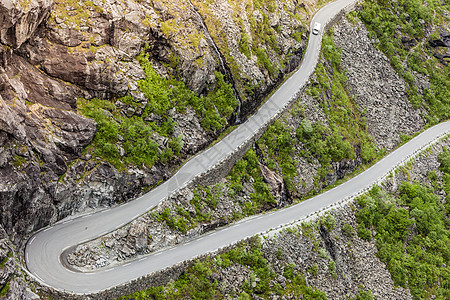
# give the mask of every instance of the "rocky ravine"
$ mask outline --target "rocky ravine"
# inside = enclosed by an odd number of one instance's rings
[[[221,132],[208,132],[200,126],[201,118],[188,107],[185,113],[172,110],[167,113],[175,121],[172,137],[181,136],[184,143],[180,156],[166,164],[157,164],[151,168],[130,166],[120,171],[89,153],[81,153],[92,141],[96,133],[95,122],[76,113],[78,97],[90,98],[115,99],[119,96],[130,95],[145,106],[146,101],[138,86],[138,81],[144,78],[144,72],[136,58],[146,44],[152,65],[163,77],[172,76],[184,81],[190,89],[200,95],[207,95],[215,85],[215,70],[225,72],[218,62],[226,56],[225,68],[238,52],[221,53],[223,47],[216,47],[216,35],[211,39],[200,15],[183,1],[96,1],[33,0],[26,3],[10,0],[0,3],[1,34],[0,63],[0,159],[1,188],[0,203],[3,211],[2,225],[15,244],[21,244],[24,235],[73,213],[129,200],[140,194],[144,188],[154,185],[169,176],[171,168],[189,155],[196,154]],[[275,0],[277,7],[268,14],[267,3],[255,7],[250,1],[246,13],[268,16],[271,26],[279,28],[280,35],[272,45],[284,44],[278,53],[271,55],[271,60],[286,60],[292,52],[301,53],[306,45],[304,40],[295,41],[293,35],[306,37],[300,21],[294,18],[296,7],[295,1],[286,6]],[[282,76],[270,79],[260,75],[264,68],[252,55],[251,63],[255,74],[249,74],[259,89],[258,95],[267,93]],[[129,104],[116,104],[121,113],[131,118],[135,111]],[[315,9],[315,2],[311,2],[308,10],[302,14],[304,22]],[[163,150],[166,146],[167,139],[155,136],[155,140]],[[213,13],[204,15],[210,21],[216,17]],[[239,78],[227,77],[227,81],[239,82]],[[153,115],[148,121],[158,121],[158,115]],[[296,60],[288,71],[292,70],[300,61]],[[253,41],[255,47],[266,41]],[[258,18],[253,26],[264,20]],[[284,67],[279,63],[277,69]]]
[[[242,55],[232,46],[233,52],[227,52],[222,39],[235,40],[235,36],[218,36],[205,27],[211,20],[223,17],[213,10],[199,14],[196,10],[201,11],[200,3],[193,3],[196,9],[189,7],[185,1],[172,0],[154,1],[135,1],[131,0],[101,1],[32,0],[28,1],[7,0],[0,3],[0,139],[0,186],[1,226],[6,234],[3,245],[9,249],[15,245],[20,253],[24,244],[26,235],[71,214],[130,200],[168,176],[173,165],[156,164],[151,168],[131,166],[121,171],[85,150],[92,142],[96,134],[96,125],[94,121],[77,113],[77,98],[114,100],[121,96],[130,95],[143,106],[147,101],[137,85],[146,75],[136,58],[146,44],[153,68],[164,78],[172,77],[184,81],[188,87],[198,95],[206,96],[214,87],[216,71],[225,72],[218,62],[224,58],[224,65],[233,72],[225,79],[231,83],[242,84],[236,75],[248,72],[230,67],[235,56]],[[248,80],[258,87],[258,92],[246,91],[247,104],[259,100],[288,72],[292,71],[299,63],[306,41],[306,27],[302,25],[316,9],[317,0],[309,2],[307,8],[298,6],[297,1],[281,2],[275,0],[275,8],[267,6],[274,1],[260,2],[255,7],[250,0],[244,12],[252,22],[253,28],[262,28],[259,24],[268,23],[280,34],[270,44],[280,50],[271,54],[268,60],[273,62],[265,66],[253,53],[245,65],[253,68]],[[167,113],[176,122],[172,136],[182,136],[184,144],[180,156],[173,160],[174,164],[202,149],[221,132],[208,132],[200,126],[201,118],[188,107],[185,113],[172,110]],[[19,299],[25,289],[14,283],[20,281],[20,272],[16,270],[16,276],[5,275],[3,284],[9,280],[11,289],[8,295]],[[121,114],[130,118],[136,112],[132,106],[122,103],[117,105]],[[253,48],[266,47],[265,32],[259,32],[260,39],[251,42]],[[269,65],[276,65],[276,77],[261,76]],[[156,137],[157,146],[164,149],[167,139]],[[12,274],[9,262],[4,274]],[[238,93],[243,94],[244,89],[237,86]],[[149,121],[158,121],[158,116],[153,116]],[[223,1],[216,4],[223,7]],[[250,38],[257,32],[250,32]]]
[[[348,77],[348,82],[355,96],[355,102],[361,111],[366,110],[367,125],[376,145],[381,149],[392,150],[400,141],[400,134],[413,134],[423,127],[424,122],[420,116],[420,110],[413,109],[407,98],[405,84],[392,68],[383,53],[373,47],[363,24],[352,24],[344,18],[333,27],[335,44],[342,48],[342,61]],[[211,215],[211,221],[201,222],[185,233],[173,229],[150,213],[143,215],[124,227],[116,231],[89,243],[78,246],[74,252],[68,256],[68,262],[82,270],[90,270],[109,265],[114,265],[143,254],[189,240],[217,227],[225,225],[233,221],[236,215],[242,214],[246,203],[251,203],[251,194],[255,192],[252,180],[243,182],[243,189],[241,193],[230,193],[229,178],[217,179],[219,183],[210,191],[217,200],[216,207],[206,205],[205,215]],[[259,165],[264,179],[277,203],[263,208],[265,210],[282,207],[292,201],[294,197],[301,197],[317,188],[315,183],[320,165],[319,161],[310,159],[302,154],[302,148],[297,148],[293,155],[296,162],[297,176],[292,180],[295,184],[294,195],[287,196],[285,183],[280,175],[280,168],[272,172],[265,164],[272,158],[260,151],[255,144],[254,150],[259,156]],[[293,108],[281,117],[294,136],[296,130],[305,119],[312,123],[319,122],[327,124],[327,117],[319,102],[332,100],[326,97],[317,99],[304,92],[300,96]],[[192,200],[197,192],[204,199],[208,198],[208,191],[185,188],[159,205],[156,211],[160,216],[166,211],[175,212],[181,208],[189,214],[196,214]],[[326,186],[354,171],[363,162],[359,153],[357,158],[333,163],[331,171],[321,185]],[[320,62],[327,65],[327,61],[323,57]],[[316,82],[317,78],[313,76],[311,86]],[[304,112],[300,115],[296,112],[300,109]],[[373,64],[367,64],[369,57]],[[380,93],[380,85],[384,89]],[[367,78],[364,74],[371,74]]]
[[[71,214],[132,199],[148,187],[169,176],[170,167],[157,164],[150,169],[131,167],[121,172],[109,164],[83,151],[92,141],[96,132],[95,122],[76,113],[76,97],[112,99],[128,94],[143,102],[137,82],[144,77],[144,72],[135,57],[147,42],[154,68],[166,78],[170,75],[184,80],[190,89],[201,95],[207,95],[214,84],[214,70],[223,71],[218,65],[221,53],[229,68],[238,92],[245,102],[244,112],[251,112],[257,101],[299,63],[305,43],[306,21],[315,9],[317,2],[293,3],[256,6],[250,1],[234,6],[225,1],[216,1],[208,4],[192,1],[198,12],[194,12],[185,2],[169,1],[81,1],[69,4],[62,0],[33,0],[24,5],[13,0],[0,3],[0,35],[2,44],[0,49],[0,203],[2,210],[1,225],[6,233],[2,241],[4,264],[1,286],[9,282],[8,298],[31,298],[15,265],[15,259],[6,254],[15,249],[13,245],[23,246],[25,235]],[[351,25],[344,19],[334,30],[335,43],[342,48],[343,64],[359,110],[366,111],[367,124],[377,146],[390,150],[398,144],[401,134],[411,134],[421,129],[424,124],[419,111],[413,110],[406,96],[404,83],[395,73],[382,53],[374,48],[363,25]],[[82,268],[93,268],[117,262],[194,237],[217,226],[226,224],[243,208],[237,203],[250,201],[252,183],[243,184],[242,194],[233,197],[223,196],[212,213],[214,222],[201,224],[184,235],[147,215],[108,237],[80,247],[70,261]],[[209,143],[219,133],[209,134],[200,125],[201,119],[189,108],[185,115],[174,110],[168,113],[177,121],[173,135],[183,135],[184,146],[181,156],[191,155]],[[298,155],[296,184],[298,195],[303,195],[314,189],[314,178],[320,165],[317,161],[309,161]],[[318,100],[305,93],[300,96],[299,104],[307,120],[327,122],[319,102],[329,100],[330,94]],[[265,168],[263,159],[261,169],[266,171],[265,179],[279,207],[285,205],[284,188],[280,175]],[[333,163],[333,170],[324,185],[330,184],[352,171],[362,161],[359,156],[355,159]],[[181,205],[188,210],[193,210],[189,203],[194,191],[184,190],[159,207],[157,211],[172,210]],[[284,119],[294,132],[302,120],[295,113],[286,113]],[[124,103],[119,109],[125,115],[132,107]],[[96,247],[108,242],[108,255]],[[203,17],[207,33],[198,15]],[[241,35],[240,43],[234,38]]]

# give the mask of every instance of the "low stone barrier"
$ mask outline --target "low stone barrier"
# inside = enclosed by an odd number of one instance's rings
[[[204,260],[206,257],[223,253],[231,249],[236,246],[238,242],[230,245],[202,255],[187,261],[182,262],[153,273],[97,293],[85,294],[74,294],[69,291],[58,290],[51,287],[42,285],[24,268],[23,269],[28,280],[35,283],[39,291],[54,298],[59,299],[75,300],[82,299],[112,299],[146,289],[152,286],[158,286],[167,284],[170,280],[174,279],[184,272],[187,268],[198,260]],[[302,86],[292,98],[275,114],[266,122],[247,140],[214,166],[196,177],[188,183],[178,189],[200,185],[210,185],[216,183],[218,179],[225,177],[230,171],[237,161],[242,158],[255,142],[260,138],[270,125],[295,103],[299,96],[304,90],[306,86]],[[337,22],[356,7],[359,1],[355,1],[343,9],[327,22],[323,25],[325,30]],[[289,224],[284,225],[272,230],[278,230],[296,223],[314,215],[319,214],[332,208],[335,204],[331,206],[322,209],[317,213],[309,215]],[[315,71],[320,55],[318,55],[316,61],[314,69],[308,74],[307,78],[310,78]],[[337,203],[346,203],[350,199],[345,199]],[[241,240],[246,242],[251,237]]]

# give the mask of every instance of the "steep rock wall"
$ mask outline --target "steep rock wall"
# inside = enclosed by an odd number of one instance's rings
[[[322,167],[321,162],[308,154],[306,145],[297,144],[292,155],[297,174],[292,180],[294,187],[287,196],[285,181],[279,174],[284,174],[280,164],[272,171],[264,165],[275,158],[264,151],[265,144],[256,138],[256,144],[243,148],[239,155],[234,156],[222,166],[210,172],[199,184],[204,185],[218,184],[213,187],[211,192],[218,202],[214,208],[205,202],[203,214],[211,216],[209,221],[200,222],[186,232],[182,232],[164,222],[155,218],[154,213],[162,214],[167,210],[177,218],[176,212],[181,209],[194,216],[197,208],[191,203],[195,194],[200,193],[201,197],[208,198],[207,193],[192,186],[185,188],[162,203],[155,212],[144,215],[117,231],[78,247],[69,257],[69,262],[81,269],[95,269],[106,265],[122,263],[128,259],[194,238],[208,231],[231,222],[238,216],[244,214],[245,203],[252,203],[252,198],[255,191],[253,178],[248,181],[242,180],[242,190],[239,194],[233,192],[229,171],[235,164],[237,157],[241,157],[251,148],[258,156],[260,168],[266,172],[263,180],[269,186],[280,186],[270,190],[276,200],[274,204],[265,205],[261,210],[269,210],[275,207],[282,207],[314,191],[318,191],[351,173],[363,163],[360,144],[355,146],[356,158],[332,162],[325,177],[319,179],[319,172]],[[363,24],[352,24],[344,16],[332,27],[335,44],[340,46],[342,54],[342,66],[347,75],[348,87],[354,97],[356,108],[353,115],[366,111],[380,111],[380,115],[389,114],[392,118],[376,117],[367,115],[367,130],[372,133],[373,128],[389,128],[389,136],[384,136],[378,131],[371,135],[375,143],[380,149],[391,150],[399,143],[401,134],[409,134],[419,131],[425,123],[420,116],[421,111],[413,108],[406,97],[403,81],[397,76],[384,55],[371,44]],[[306,121],[312,124],[321,123],[329,127],[330,116],[325,110],[324,102],[334,109],[332,90],[327,90],[319,97],[314,97],[307,91],[308,87],[318,85],[319,78],[314,74],[306,90],[302,92],[293,107],[279,117],[292,139],[296,139],[296,132]],[[370,70],[372,77],[365,78],[362,74],[368,71],[369,67],[360,67],[365,57],[376,57],[372,62]],[[322,56],[320,63],[328,67],[332,64]],[[379,85],[385,86],[384,93],[379,93]],[[373,82],[373,77],[378,78],[378,82]]]
[[[176,123],[172,136],[182,136],[184,144],[180,156],[166,164],[160,163],[150,167],[132,166],[119,170],[84,150],[96,136],[96,125],[92,120],[76,114],[78,97],[110,99],[114,102],[119,96],[130,95],[142,108],[120,102],[117,106],[120,113],[130,118],[137,116],[147,102],[137,83],[145,77],[144,71],[135,57],[145,48],[156,71],[165,78],[172,77],[184,81],[191,90],[200,95],[206,95],[214,89],[216,70],[223,71],[218,65],[222,55],[227,54],[230,60],[242,54],[235,49],[231,56],[222,51],[220,38],[213,34],[213,39],[207,38],[208,33],[201,18],[212,19],[215,12],[199,15],[195,8],[182,1],[81,1],[77,2],[36,0],[21,4],[16,1],[2,2],[0,13],[1,24],[0,75],[1,127],[2,145],[0,158],[3,180],[1,205],[8,213],[3,216],[3,226],[17,244],[24,235],[73,213],[129,200],[140,194],[143,190],[165,179],[182,160],[204,148],[221,132],[207,131],[201,127],[201,117],[188,107],[185,113],[171,110],[166,114]],[[296,42],[292,35],[300,23],[296,18],[309,16],[315,10],[315,2],[311,2],[309,10],[297,16],[295,2],[285,8],[277,1],[277,11],[269,17],[271,25],[283,24],[276,42],[284,45],[280,51],[271,55],[272,60],[290,57],[293,51],[303,51],[306,29],[298,30],[299,38],[303,33],[303,42]],[[269,91],[265,76],[256,76],[253,83],[265,86],[264,91]],[[156,136],[155,141],[160,149],[167,147],[167,138]],[[145,122],[160,122],[158,115],[151,115]],[[264,70],[264,66],[257,63],[253,57],[254,68]],[[294,69],[300,61],[298,59],[290,64],[290,70]],[[270,87],[282,78],[276,79],[270,79]],[[267,3],[257,9],[267,11]],[[240,82],[239,77],[225,79]],[[259,101],[263,98],[255,97]]]

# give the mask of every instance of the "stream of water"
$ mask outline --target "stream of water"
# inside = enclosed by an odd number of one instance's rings
[[[236,110],[236,117],[234,125],[240,124],[241,122],[240,116],[241,112],[241,104],[242,104],[240,96],[235,87],[234,79],[233,78],[231,72],[228,67],[223,56],[217,46],[210,34],[208,29],[202,17],[195,6],[192,4],[191,0],[187,0],[192,10],[197,16],[201,23],[204,33],[209,45],[211,45],[219,60],[220,64],[221,70],[224,74],[226,79],[232,86],[234,95],[238,101],[238,106]]]

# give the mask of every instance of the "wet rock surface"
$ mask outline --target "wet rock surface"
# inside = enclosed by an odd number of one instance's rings
[[[442,30],[441,28],[439,39],[432,39],[428,41],[430,46],[435,49],[434,50],[434,56],[439,59],[439,60],[444,66],[448,66],[448,65],[450,58],[450,33],[446,30]]]

